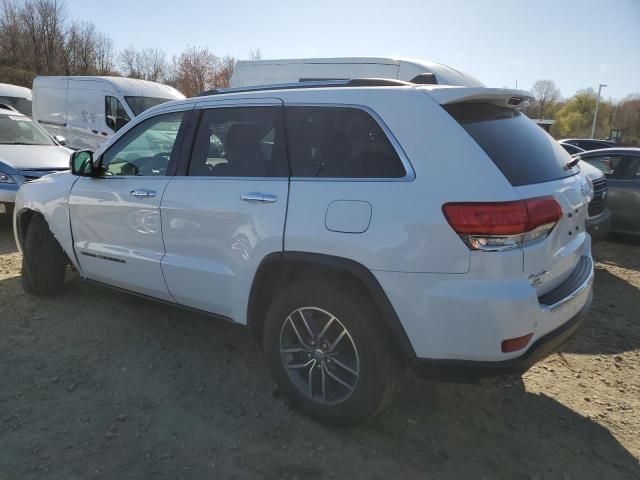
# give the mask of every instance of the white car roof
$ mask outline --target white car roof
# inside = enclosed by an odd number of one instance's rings
[[[6,96],[22,98],[32,100],[32,93],[30,89],[25,87],[9,84],[4,83],[0,83],[0,96]]]
[[[443,64],[428,60],[400,57],[335,57],[333,58],[313,58],[258,60],[246,60],[238,61],[236,65],[247,67],[253,66],[274,65],[305,64],[368,64],[391,65],[399,66],[404,63],[412,65],[416,67],[416,71],[420,71],[426,73],[434,73],[444,84],[481,87],[485,85],[477,79],[470,75]]]

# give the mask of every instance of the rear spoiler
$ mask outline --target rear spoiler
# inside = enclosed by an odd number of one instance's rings
[[[522,108],[528,106],[533,98],[531,94],[525,91],[512,89],[486,88],[480,87],[466,87],[446,86],[430,87],[426,86],[422,88],[441,105],[460,103],[490,103],[501,107],[516,108]]]

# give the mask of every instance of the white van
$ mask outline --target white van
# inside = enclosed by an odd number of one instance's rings
[[[352,57],[354,58],[323,58],[241,61],[236,63],[230,82],[230,87],[237,87],[311,81],[341,80],[357,78],[383,78],[403,80],[418,84],[435,84],[477,87],[484,86],[480,81],[469,75],[442,64],[424,60],[396,58]]]
[[[139,114],[151,107],[168,101],[186,98],[179,91],[170,86],[148,81],[118,77],[57,77],[36,77],[33,82],[33,118],[51,134],[63,136],[67,139],[67,145],[74,149],[97,149],[114,133]]]
[[[32,91],[28,88],[10,84],[0,83],[0,104],[6,104],[16,109],[20,112],[31,117],[32,111]]]

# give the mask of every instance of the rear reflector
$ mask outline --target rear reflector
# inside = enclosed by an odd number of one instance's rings
[[[520,337],[509,339],[504,340],[501,344],[501,349],[503,353],[507,353],[512,352],[523,349],[529,342],[533,334],[531,333]]]
[[[471,248],[481,250],[490,250],[515,248],[547,236],[562,216],[562,209],[553,196],[546,196],[510,202],[470,203],[448,203],[443,206],[443,213],[451,226]]]

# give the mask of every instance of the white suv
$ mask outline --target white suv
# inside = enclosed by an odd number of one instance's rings
[[[227,91],[161,105],[144,112],[95,153],[75,152],[70,173],[54,174],[23,186],[17,196],[14,223],[17,242],[23,253],[23,284],[27,292],[47,295],[61,290],[69,264],[84,278],[247,325],[261,341],[279,389],[303,412],[336,424],[354,424],[376,415],[389,397],[400,365],[411,363],[427,374],[448,378],[458,374],[520,373],[556,349],[575,332],[590,306],[593,268],[585,220],[592,187],[563,148],[516,108],[528,99],[524,92],[480,87],[414,86],[402,81],[362,80]]]

